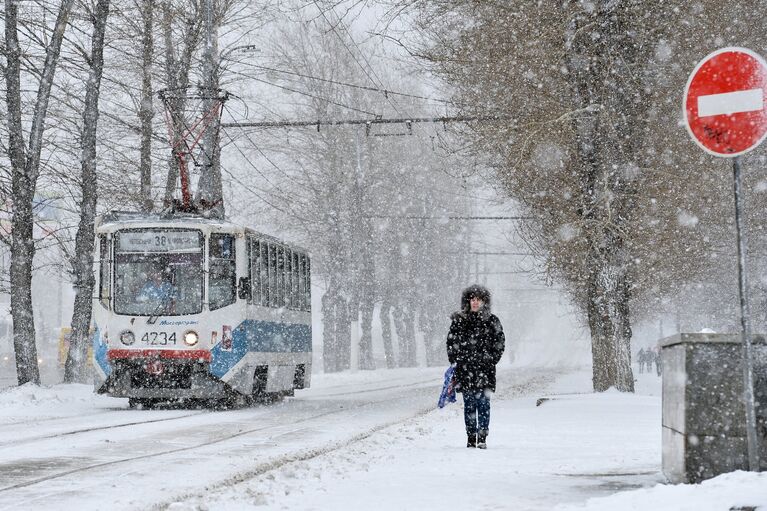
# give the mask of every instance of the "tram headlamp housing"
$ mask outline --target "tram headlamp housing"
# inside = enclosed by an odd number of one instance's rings
[[[135,341],[135,336],[133,332],[129,330],[124,330],[126,331],[121,332],[119,337],[122,344],[128,346],[132,345]]]
[[[197,332],[191,330],[183,333],[183,339],[184,343],[188,346],[193,346],[197,344],[199,340],[199,336],[198,336]]]

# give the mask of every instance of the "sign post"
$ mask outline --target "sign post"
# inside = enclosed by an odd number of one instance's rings
[[[740,313],[743,354],[744,403],[746,411],[746,424],[749,470],[756,471],[760,470],[759,447],[756,426],[755,405],[753,379],[753,355],[752,351],[746,258],[747,248],[743,225],[743,204],[740,156],[758,146],[767,136],[767,115],[764,98],[767,93],[767,64],[762,57],[749,49],[729,47],[715,51],[700,61],[691,74],[685,89],[683,107],[687,130],[693,139],[704,151],[716,156],[733,158],[733,173],[737,246]]]

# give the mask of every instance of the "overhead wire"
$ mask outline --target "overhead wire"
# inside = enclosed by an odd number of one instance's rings
[[[241,131],[246,138],[257,151],[279,172],[287,177],[289,177],[287,173],[280,168],[273,160],[269,158],[251,138],[249,133],[241,127]],[[229,114],[232,115],[231,111],[227,107],[223,106]]]
[[[252,76],[242,72],[234,71],[230,71],[233,73],[262,83],[298,94],[329,103],[339,107],[373,116],[378,118],[378,114],[341,103],[327,98],[291,88],[286,86],[277,84],[258,78]]]
[[[252,187],[246,184],[222,164],[220,164],[221,170],[246,190],[272,208],[279,212],[292,217],[296,219],[300,222],[305,225],[309,223],[307,219],[299,215],[294,211],[283,208],[274,203],[264,196],[266,193],[260,193]],[[248,162],[252,167],[257,168],[254,164],[248,160]]]
[[[284,193],[279,186],[272,182],[261,169],[257,167],[245,153],[241,149],[237,144],[234,138],[227,132],[226,134],[235,148],[245,160],[247,164],[253,168],[261,177],[282,195],[284,195]],[[293,180],[286,172],[281,169],[259,149],[250,137],[246,137],[262,156],[268,160],[271,164],[287,178]],[[243,182],[238,180],[239,184]],[[284,212],[281,208],[280,212]],[[293,215],[299,218],[298,215]],[[295,199],[295,193],[294,195],[294,201]]]
[[[294,71],[283,70],[244,61],[238,60],[232,60],[232,62],[252,67],[283,74],[293,75],[299,77],[352,88],[382,93],[386,95],[391,95],[436,102],[459,106],[462,104],[451,100],[430,97],[390,90],[378,87],[372,87],[335,80],[304,74]]]
[[[368,78],[376,87],[385,88],[379,77],[379,84],[374,80],[363,65],[359,61],[347,44],[343,37],[338,32],[336,29],[336,25],[339,24],[343,26],[348,36],[370,68],[372,73],[375,74],[374,70],[355,41],[354,39],[346,28],[344,23],[340,20],[335,24],[328,18],[324,10],[318,4],[317,0],[312,0],[322,16],[329,25],[331,30],[336,36],[350,55],[354,61]],[[388,96],[385,98],[399,115],[400,111]]]

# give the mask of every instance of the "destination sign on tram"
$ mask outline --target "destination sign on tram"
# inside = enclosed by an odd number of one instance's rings
[[[123,252],[156,252],[199,251],[201,248],[201,237],[199,231],[124,231],[119,233],[118,251]]]

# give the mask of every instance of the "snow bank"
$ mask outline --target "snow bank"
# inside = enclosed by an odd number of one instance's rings
[[[63,417],[77,415],[83,413],[93,413],[94,409],[101,409],[127,407],[127,399],[116,399],[94,394],[92,385],[78,384],[61,384],[50,387],[36,385],[29,383],[21,386],[11,387],[0,390],[0,424],[15,422],[21,419],[33,419],[49,416]]]
[[[585,505],[569,505],[556,507],[556,511],[597,511],[610,510],[633,511],[718,511],[741,507],[763,509],[767,508],[767,473],[757,473],[739,471],[722,475],[697,485],[658,485],[652,488],[618,493],[608,497],[589,499]]]

